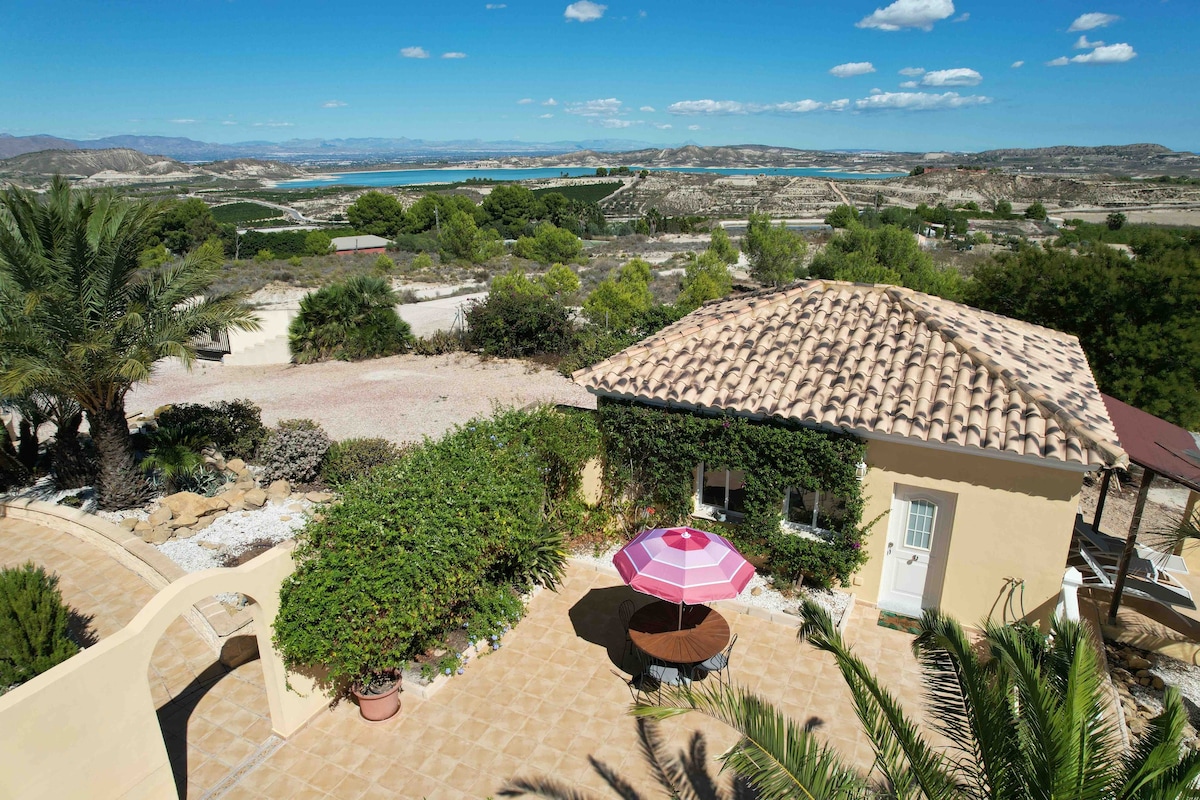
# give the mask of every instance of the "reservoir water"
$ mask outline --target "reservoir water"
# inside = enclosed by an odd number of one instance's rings
[[[330,186],[359,186],[382,187],[453,183],[473,179],[504,181],[568,177],[595,176],[595,168],[570,168],[550,167],[546,168],[478,169],[422,169],[333,173],[316,178],[281,181],[276,185],[280,188],[308,188]],[[814,168],[714,168],[669,167],[652,170],[662,171],[740,175],[800,176],[822,178],[859,179],[882,179],[902,176],[908,173],[862,173]],[[630,167],[636,171],[641,167]]]

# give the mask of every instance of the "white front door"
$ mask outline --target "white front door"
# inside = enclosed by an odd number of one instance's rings
[[[915,617],[920,615],[924,608],[936,607],[939,602],[944,563],[952,520],[954,502],[952,497],[916,488],[897,485],[893,501],[878,606],[882,609]]]

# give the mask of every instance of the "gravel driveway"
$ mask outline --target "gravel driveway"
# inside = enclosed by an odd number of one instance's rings
[[[420,440],[424,435],[435,436],[474,417],[488,414],[495,403],[519,407],[534,402],[553,402],[595,408],[594,397],[556,372],[519,361],[497,359],[483,360],[467,353],[433,357],[404,355],[353,363],[329,362],[311,365],[228,366],[212,362],[196,362],[190,374],[176,361],[160,362],[150,382],[138,384],[125,399],[128,414],[151,413],[161,405],[180,402],[200,403],[248,398],[262,408],[264,424],[272,425],[281,419],[310,418],[320,423],[333,439],[378,436],[397,442]]]

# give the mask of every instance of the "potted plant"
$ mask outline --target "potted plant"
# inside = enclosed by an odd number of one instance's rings
[[[401,689],[401,676],[399,670],[391,670],[385,673],[374,675],[367,679],[360,681],[358,685],[351,684],[351,692],[359,705],[360,713],[364,719],[371,721],[380,721],[388,719],[397,714],[400,708],[399,694]]]

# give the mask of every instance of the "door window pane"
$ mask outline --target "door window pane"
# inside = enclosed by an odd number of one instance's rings
[[[727,470],[723,469],[705,469],[701,494],[701,503],[719,508],[724,508],[726,500],[726,486]]]
[[[912,500],[909,504],[905,537],[905,546],[929,551],[931,544],[936,507],[933,503],[925,500]]]
[[[787,522],[811,526],[815,526],[815,513],[817,502],[817,493],[813,491],[805,491],[791,488],[788,492],[788,498],[785,518]]]
[[[819,496],[818,510],[816,527],[829,530],[840,529],[846,513],[846,504],[844,499],[828,492],[821,492]]]
[[[740,514],[744,514],[745,510],[745,475],[744,471],[738,470],[731,470],[727,472],[728,478],[728,493],[727,510],[734,513]]]

